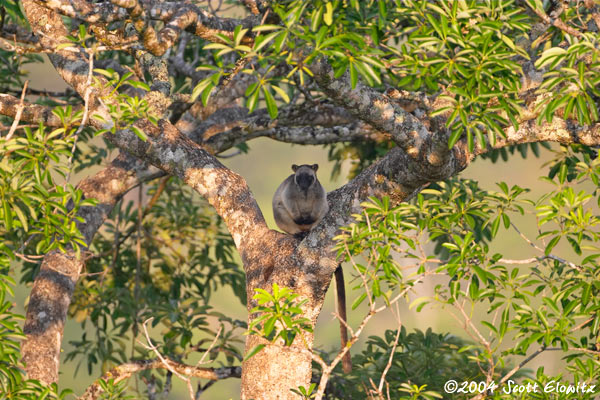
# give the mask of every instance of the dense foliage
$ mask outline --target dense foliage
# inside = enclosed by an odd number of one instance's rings
[[[495,383],[501,389],[486,392],[490,399],[515,399],[501,390],[512,380],[542,386],[554,381],[593,384],[600,381],[600,233],[600,159],[595,149],[579,144],[556,146],[526,142],[490,150],[529,120],[543,125],[559,118],[585,128],[597,123],[600,73],[597,1],[487,0],[430,1],[426,0],[269,0],[269,12],[261,19],[201,40],[184,31],[169,50],[141,46],[147,27],[130,11],[104,25],[64,14],[71,35],[53,49],[40,49],[31,37],[21,2],[0,0],[0,38],[7,49],[0,49],[0,92],[20,96],[54,111],[45,120],[27,121],[0,115],[0,399],[68,398],[71,391],[27,379],[21,362],[22,316],[13,312],[12,296],[17,279],[30,286],[46,253],[71,250],[86,261],[69,309],[69,317],[80,323],[85,333],[72,344],[65,361],[76,363],[79,376],[160,355],[181,363],[222,367],[236,366],[261,351],[264,345],[244,354],[244,335],[258,335],[287,347],[313,330],[301,315],[305,302],[289,289],[276,286],[253,294],[259,305],[250,312],[261,315],[249,323],[233,318],[213,294],[234,293],[227,301],[246,302],[245,276],[232,238],[214,209],[179,178],[163,175],[130,191],[114,208],[89,247],[85,244],[80,209],[98,205],[71,182],[73,173],[91,174],[116,154],[110,135],[131,128],[144,142],[149,136],[135,122],[147,119],[154,127],[162,117],[176,123],[197,104],[208,109],[236,79],[247,83],[237,103],[250,117],[268,117],[262,132],[277,126],[290,127],[312,117],[309,112],[297,113],[304,106],[331,105],[311,68],[325,58],[338,78],[347,77],[353,89],[373,88],[394,98],[394,89],[405,96],[397,102],[416,118],[427,116],[433,128],[448,129],[448,148],[465,139],[468,152],[507,163],[516,152],[527,158],[549,151],[555,155],[542,175],[550,190],[539,198],[499,177],[496,191],[483,190],[477,182],[456,177],[428,185],[409,201],[393,207],[388,196],[362,204],[365,211],[338,235],[336,251],[354,278],[350,298],[354,312],[367,307],[364,324],[375,314],[409,300],[414,312],[436,307],[454,315],[464,330],[451,333],[408,331],[400,323],[352,348],[354,371],[346,375],[337,366],[330,375],[322,368],[339,354],[315,349],[312,387],[294,389],[300,397],[311,398],[323,382],[326,399],[385,398],[400,399],[469,398],[482,390],[450,394],[444,391],[446,381]],[[56,94],[27,87],[27,64],[44,61],[36,54],[74,48],[91,62],[89,86],[100,93],[113,125],[96,114],[87,116],[87,103],[70,89]],[[325,142],[336,175],[346,159],[352,164],[351,179],[399,145],[385,133],[374,137]],[[170,392],[174,371],[145,369],[130,381],[96,377],[104,398],[155,397]],[[515,260],[494,250],[506,231],[516,232],[531,249],[531,258]],[[564,373],[552,377],[542,368],[527,371],[528,362],[550,350],[564,355]],[[229,142],[245,153],[260,121],[232,123],[242,134]],[[406,300],[420,283],[442,276],[446,282],[437,285],[433,296]],[[592,399],[593,393],[521,393],[522,398],[557,399]],[[212,16],[224,16],[228,1],[202,8]],[[10,45],[7,34],[18,35],[24,47]],[[536,234],[530,237],[521,232],[533,220]],[[198,383],[198,397],[212,385],[212,381]],[[156,99],[166,92],[174,100],[165,105]],[[347,121],[347,113],[330,119]],[[138,44],[127,39],[139,33]],[[152,21],[157,30],[166,22]],[[534,69],[537,83],[528,75]],[[164,116],[155,114],[164,105]]]

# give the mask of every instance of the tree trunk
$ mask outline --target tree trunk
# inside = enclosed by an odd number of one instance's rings
[[[313,334],[305,334],[305,338],[309,348],[305,348],[302,340],[296,340],[293,346],[287,347],[280,345],[268,345],[252,357],[243,363],[242,370],[242,387],[241,400],[282,400],[287,399],[296,400],[300,397],[290,389],[296,389],[300,386],[309,387],[311,378],[311,357],[309,352],[312,348]],[[249,336],[246,341],[246,353],[256,345],[269,343],[257,336]]]
[[[292,346],[286,346],[280,341],[273,345],[258,336],[248,336],[246,342],[245,355],[259,343],[268,345],[242,364],[242,387],[241,400],[266,400],[299,399],[299,396],[290,390],[302,386],[309,389],[312,372],[312,353],[314,338],[313,332],[324,301],[326,292],[337,264],[335,256],[316,248],[310,248],[307,244],[308,239],[301,241],[290,235],[285,235],[275,231],[270,231],[261,243],[253,249],[256,253],[252,256],[251,252],[246,252],[245,267],[247,278],[247,299],[249,320],[257,316],[251,312],[257,304],[253,296],[257,287],[271,292],[273,283],[288,288],[302,299],[309,300],[302,307],[302,317],[310,321],[312,332],[303,331],[302,336],[297,335]]]
[[[65,320],[70,302],[83,262],[75,258],[70,254],[65,254],[55,251],[47,255],[36,278],[27,310],[27,317],[24,329],[27,339],[23,342],[22,349],[23,361],[26,365],[26,370],[29,378],[39,380],[47,384],[58,381],[59,359]]]

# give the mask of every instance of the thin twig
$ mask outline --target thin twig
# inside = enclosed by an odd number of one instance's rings
[[[32,263],[39,263],[41,258],[42,260],[44,256],[42,255],[37,255],[39,256],[33,255],[27,255],[20,253],[17,252],[13,253],[15,256],[27,262]]]
[[[491,350],[490,343],[486,340],[473,323],[471,319],[466,313],[461,305],[458,305],[458,302],[454,302],[455,307],[456,306],[463,316],[465,320],[464,322],[470,327],[477,336],[478,337],[480,342],[485,346],[487,350],[491,353]]]
[[[388,372],[391,367],[395,353],[399,340],[402,324],[400,317],[400,311],[399,313],[398,303],[396,303],[396,311],[397,312],[393,313],[398,323],[396,335],[394,342],[388,361],[384,370],[381,376],[378,388],[378,393],[382,396],[383,385],[385,381],[385,378]]]
[[[572,333],[580,329],[590,322],[594,320],[595,318],[596,317],[591,317],[589,318],[580,324],[572,328],[569,332]]]
[[[143,330],[147,341],[147,345],[143,344],[142,345],[149,350],[152,350],[157,356],[165,367],[171,372],[186,383],[191,400],[195,400],[194,390],[193,389],[190,378],[182,375],[175,370],[158,350],[155,345],[153,345],[149,335],[147,327],[147,323],[153,320],[153,317],[152,317],[143,322]]]
[[[24,107],[24,100],[27,89],[28,83],[30,81],[25,81],[24,86],[22,91],[19,105],[17,106],[17,110],[13,122],[6,138],[5,137],[6,141],[10,140],[14,134],[18,126]]]
[[[201,364],[205,363],[204,359],[210,352],[216,343],[220,335],[222,330],[222,326],[220,326],[213,340],[206,351],[204,353],[201,358],[196,365],[196,367]]]
[[[580,272],[584,270],[579,266],[571,262],[554,255],[550,254],[542,257],[537,257],[540,259],[551,259],[557,261],[570,267]],[[511,222],[512,227],[524,240],[537,250],[545,254],[545,250],[534,243],[517,228],[515,224]],[[516,264],[518,264],[521,262],[514,262],[520,260],[505,260],[504,262],[510,263],[508,262],[511,261]],[[527,260],[522,260],[525,261]]]
[[[134,285],[134,305],[132,309],[133,313],[132,342],[131,356],[133,359],[135,348],[134,344],[137,338],[138,330],[138,312],[140,288],[141,272],[141,239],[142,217],[142,203],[143,185],[140,185],[138,192],[138,215],[136,227],[137,227],[136,248],[136,265]],[[137,378],[136,380],[136,390],[137,388]],[[143,329],[146,329],[145,324]]]
[[[510,371],[503,377],[501,379],[499,383],[499,386],[503,384],[511,377],[521,368],[540,354],[548,349],[544,346],[539,349],[523,360]]]

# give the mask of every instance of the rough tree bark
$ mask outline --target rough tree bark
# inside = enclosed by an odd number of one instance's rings
[[[174,124],[165,117],[172,102],[162,54],[177,41],[183,28],[200,37],[216,40],[215,32],[230,35],[237,23],[247,26],[258,23],[268,6],[261,1],[243,0],[253,15],[244,21],[209,18],[191,4],[177,11],[171,3],[158,4],[144,13],[137,1],[116,1],[99,3],[23,0],[23,6],[39,46],[51,51],[50,60],[65,82],[83,98],[91,90],[88,105],[91,113],[102,115],[107,122],[90,121],[99,128],[110,127],[110,117],[104,103],[97,100],[104,94],[86,84],[89,64],[82,52],[55,49],[68,33],[60,14],[79,18],[91,23],[106,22],[130,17],[143,22],[138,31],[145,49],[138,51],[138,60],[153,78],[152,90],[147,96],[161,117],[158,127],[143,119],[135,123],[149,136],[147,141],[141,141],[130,128],[106,136],[123,154],[101,173],[80,183],[85,196],[99,199],[99,206],[81,209],[80,215],[87,221],[80,227],[88,245],[119,197],[140,182],[158,174],[147,165],[180,178],[207,200],[224,220],[241,256],[247,280],[248,310],[255,306],[251,296],[258,287],[267,290],[275,283],[288,287],[308,300],[302,315],[315,324],[337,263],[331,248],[338,229],[352,221],[351,215],[360,211],[360,203],[370,196],[389,196],[394,204],[407,200],[428,184],[458,174],[484,149],[479,145],[472,154],[468,151],[466,140],[461,140],[451,149],[447,148],[448,136],[443,117],[429,118],[424,111],[413,113],[424,102],[434,109],[443,105],[424,97],[406,110],[404,93],[381,93],[360,84],[353,90],[347,75],[335,80],[331,66],[323,58],[310,65],[320,89],[334,102],[281,109],[277,120],[271,121],[264,109],[250,115],[234,103],[251,82],[240,77],[217,93],[207,106],[196,103],[185,118]],[[257,204],[244,179],[221,164],[214,155],[259,135],[293,143],[316,144],[369,139],[394,141],[398,146],[351,181],[328,195],[330,211],[323,221],[302,240],[269,229]],[[50,253],[46,256],[32,290],[25,328],[27,338],[22,347],[29,376],[49,383],[58,380],[58,359],[67,309],[83,263],[71,254]],[[243,363],[242,374],[242,399],[296,399],[289,389],[310,384],[312,336],[306,334],[304,343],[299,340],[290,348],[272,344]],[[579,126],[556,117],[551,123],[536,125],[534,108],[537,98],[525,98],[529,113],[525,114],[518,130],[510,127],[505,130],[506,138],[497,140],[495,147],[527,142],[546,141],[600,145],[600,125]],[[28,105],[22,116],[23,121],[41,119],[51,126],[58,123],[46,107]],[[0,114],[14,116],[18,100],[10,95],[0,95]],[[166,27],[156,34],[145,19],[163,20]],[[530,69],[528,90],[540,83],[535,69]],[[251,335],[245,344],[248,350],[262,340]]]
[[[45,256],[31,292],[24,329],[27,338],[22,347],[23,360],[26,364],[29,377],[49,383],[58,381],[59,358],[64,325],[74,289],[84,264],[84,259],[77,257],[73,251],[66,253],[55,251]],[[92,177],[84,180],[79,185],[86,197],[98,199],[98,205],[94,207],[83,207],[78,214],[86,220],[79,227],[84,236],[85,243],[90,244],[94,235],[119,199],[133,186],[156,175],[141,162],[133,157],[123,154],[116,158],[109,167]]]

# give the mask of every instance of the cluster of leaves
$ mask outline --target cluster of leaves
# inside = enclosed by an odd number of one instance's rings
[[[436,285],[434,296],[417,298],[410,304],[418,311],[431,302],[457,309],[457,314],[468,320],[475,337],[486,337],[475,345],[478,352],[470,357],[481,365],[494,366],[495,379],[500,377],[509,356],[523,356],[532,349],[542,352],[550,349],[564,351],[567,371],[572,374],[576,382],[595,382],[600,374],[600,363],[596,360],[597,340],[600,330],[598,291],[598,260],[600,253],[598,226],[600,219],[594,210],[598,203],[598,182],[600,171],[600,159],[593,151],[580,145],[558,150],[556,159],[550,163],[550,176],[545,180],[555,188],[536,199],[526,199],[527,190],[499,182],[497,192],[482,190],[474,181],[452,180],[421,191],[412,203],[390,208],[388,199],[376,200],[364,204],[364,212],[340,235],[337,248],[340,255],[351,261],[355,270],[362,278],[356,288],[362,288],[353,304],[353,308],[366,299],[392,302],[401,290],[416,283],[417,279],[433,274],[447,275],[448,283]],[[507,229],[522,237],[525,249],[535,247],[533,257],[524,262],[512,260],[492,251],[494,241],[503,236]],[[524,218],[530,218],[537,227],[537,236],[529,240],[518,230]],[[548,382],[553,378],[544,374],[543,369],[534,376],[528,376],[524,382]],[[422,249],[429,241],[436,245],[436,255],[427,255]],[[569,254],[567,260],[553,254],[560,247],[561,254]],[[495,398],[504,398],[505,394],[496,392]],[[446,379],[454,379],[452,375],[441,375]]]
[[[290,346],[298,335],[303,340],[302,332],[312,332],[312,326],[307,318],[301,317],[302,313],[302,307],[308,300],[298,300],[298,295],[294,293],[288,288],[280,287],[274,282],[271,293],[263,289],[256,289],[256,294],[252,297],[257,301],[258,305],[251,310],[252,313],[259,313],[259,315],[251,321],[248,327],[248,334],[260,336],[274,343],[280,338],[286,346]],[[266,346],[263,344],[259,344],[249,351],[245,358],[249,358]]]
[[[555,157],[547,164],[548,168],[548,178],[552,180],[558,175],[562,183],[578,181],[585,179],[589,180],[594,185],[600,187],[600,177],[598,174],[598,149],[592,148],[586,146],[574,144],[575,145],[561,146],[557,150],[553,150]],[[597,196],[599,188],[596,188],[592,193]]]
[[[537,158],[540,154],[540,148],[550,149],[550,144],[543,142],[539,143],[536,142],[532,143],[525,143],[509,146],[494,149],[490,149],[478,157],[484,159],[488,159],[495,163],[500,159],[503,161],[508,161],[509,157],[517,153],[525,160],[528,156],[529,150]]]
[[[82,235],[75,224],[81,220],[75,217],[79,207],[95,204],[92,200],[82,200],[82,192],[69,185],[61,186],[56,182],[57,177],[65,177],[69,170],[68,160],[78,122],[81,118],[81,113],[73,113],[71,108],[54,110],[55,114],[62,120],[63,126],[50,132],[42,124],[34,130],[28,127],[17,129],[13,137],[7,139],[5,135],[0,138],[0,349],[0,397],[14,399],[64,399],[70,394],[70,390],[59,391],[56,384],[46,385],[34,380],[26,379],[21,360],[20,341],[24,336],[21,327],[24,317],[11,311],[14,304],[7,297],[13,293],[14,280],[10,276],[11,264],[15,264],[15,253],[23,252],[29,255],[42,254],[54,249],[74,248],[78,252],[82,243]]]
[[[132,400],[136,397],[127,394],[127,381],[125,380],[117,382],[112,378],[106,380],[100,379],[98,382],[100,387],[102,391],[98,398],[101,400]]]
[[[133,123],[140,119],[145,118],[155,125],[158,123],[158,119],[152,114],[148,103],[145,99],[141,98],[136,95],[132,96],[125,91],[119,89],[125,86],[144,91],[149,91],[150,87],[145,83],[132,79],[133,72],[127,72],[122,75],[110,68],[106,70],[102,69],[94,69],[94,73],[105,76],[106,80],[101,80],[96,76],[94,76],[94,83],[104,95],[103,98],[107,103],[107,107],[111,117],[112,125],[110,129],[102,129],[97,131],[96,134],[101,134],[109,131],[114,133],[118,130],[126,128],[131,128],[138,137],[143,140],[147,140],[147,134]],[[99,115],[94,115],[94,118],[102,122],[107,122]]]
[[[518,94],[521,66],[514,60],[517,55],[528,59],[528,54],[511,39],[525,33],[531,27],[523,9],[508,1],[468,2],[464,1],[444,2],[409,1],[397,10],[411,26],[417,26],[407,35],[407,39],[396,52],[398,64],[392,70],[394,76],[401,77],[398,86],[411,90],[422,90],[426,88],[431,91],[446,90],[442,97],[450,104],[437,110],[431,115],[448,114],[447,125],[452,131],[449,141],[449,147],[453,146],[462,135],[466,134],[470,150],[474,149],[474,140],[485,146],[484,133],[488,133],[490,143],[494,143],[497,135],[504,135],[501,127],[509,125],[509,119],[516,128],[519,113]]]
[[[69,184],[59,185],[56,176],[66,177],[70,168],[68,163],[77,125],[81,118],[81,112],[74,113],[70,106],[65,109],[57,108],[53,112],[62,119],[63,127],[50,131],[40,124],[34,131],[29,126],[22,129],[23,135],[16,135],[8,139],[4,137],[0,139],[0,153],[3,157],[0,161],[0,234],[4,240],[0,248],[12,256],[12,252],[26,245],[35,249],[35,254],[43,254],[54,249],[63,249],[69,244],[78,252],[83,243],[81,234],[76,225],[76,221],[83,222],[75,215],[80,207],[95,204],[92,199],[82,199],[82,192]]]
[[[133,202],[118,206],[105,224],[106,229],[96,237],[91,248],[97,256],[90,259],[85,266],[87,270],[76,288],[69,314],[83,325],[84,332],[81,338],[70,342],[72,349],[67,355],[67,360],[75,360],[86,365],[89,373],[97,363],[103,371],[130,360],[131,355],[142,358],[153,358],[146,348],[137,345],[131,350],[131,341],[140,334],[142,322],[154,317],[149,328],[159,328],[163,335],[158,345],[161,354],[180,362],[203,351],[217,334],[213,320],[220,327],[217,341],[211,349],[211,356],[224,355],[223,363],[229,366],[241,360],[241,336],[247,325],[215,311],[209,304],[213,299],[213,293],[223,287],[230,288],[241,303],[245,302],[245,278],[235,258],[235,247],[221,220],[208,205],[179,180],[170,177],[163,188],[158,184],[149,188],[148,195],[160,195],[152,207],[143,211],[140,229],[140,252],[138,258],[138,210]],[[145,374],[149,380],[152,372],[147,370]]]
[[[553,2],[529,1],[440,1],[417,0],[403,1],[279,0],[271,4],[279,24],[271,23],[254,27],[251,31],[237,27],[232,39],[222,36],[223,43],[210,43],[203,48],[214,56],[213,65],[202,64],[201,69],[215,71],[195,86],[193,97],[201,96],[205,104],[221,80],[236,71],[236,62],[256,61],[258,67],[242,71],[256,77],[256,82],[246,90],[247,106],[251,113],[263,100],[272,118],[276,118],[280,105],[297,98],[300,91],[306,97],[317,91],[311,79],[310,64],[319,57],[327,57],[334,68],[336,78],[347,73],[354,87],[360,78],[368,85],[381,88],[387,85],[410,90],[441,94],[447,105],[436,110],[432,115],[445,114],[450,129],[449,146],[466,136],[470,150],[477,143],[485,148],[487,143],[494,144],[499,135],[504,136],[503,129],[512,124],[518,130],[521,109],[519,93],[523,71],[520,64],[534,58],[536,68],[546,71],[539,92],[553,93],[538,105],[539,121],[550,120],[556,114],[588,124],[597,120],[598,76],[597,32],[586,32],[586,25],[591,23],[593,7],[572,1],[558,17],[565,23],[585,33],[575,37],[556,27],[550,27],[547,34],[528,36],[541,15],[552,12]],[[355,160],[357,170],[367,165],[372,156],[390,148],[370,143],[365,145],[348,144],[332,146],[331,154],[341,153]],[[492,158],[509,156],[507,150],[493,151]],[[241,43],[250,36],[253,40],[253,46]],[[531,146],[523,145],[518,148],[522,155]]]
[[[600,81],[600,65],[598,44],[600,39],[597,33],[586,32],[579,38],[564,34],[564,40],[569,43],[567,48],[563,43],[547,48],[537,60],[535,64],[536,68],[547,71],[544,75],[544,79],[539,91],[550,94],[538,106],[539,113],[538,120],[540,124],[545,120],[551,122],[555,114],[561,114],[564,119],[570,118],[575,119],[581,124],[590,124],[598,120],[597,100],[600,95],[598,88]],[[577,7],[573,7],[569,12],[570,18],[576,18]]]

